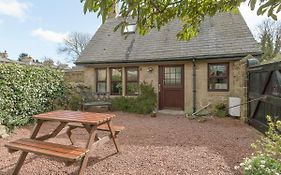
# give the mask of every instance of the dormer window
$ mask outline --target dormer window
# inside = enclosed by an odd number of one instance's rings
[[[135,33],[136,29],[136,24],[129,24],[125,26],[123,33],[126,34],[131,33]]]

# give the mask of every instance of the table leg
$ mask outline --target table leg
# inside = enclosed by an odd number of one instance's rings
[[[82,159],[80,164],[79,173],[77,174],[82,175],[83,175],[88,162],[89,156],[91,152],[90,150],[92,145],[94,143],[96,135],[97,128],[96,124],[95,126],[90,126],[91,128],[89,132],[89,138],[87,143],[86,148],[87,149],[89,150],[85,155],[83,159]]]
[[[112,137],[112,139],[114,143],[115,147],[118,153],[119,151],[120,153],[119,148],[117,142],[115,138],[117,138],[115,136],[115,132],[112,127],[112,126],[111,122],[112,124],[111,120],[107,122],[108,127],[110,131],[110,133]]]
[[[23,164],[28,153],[29,152],[22,152],[17,162],[16,166],[13,171],[12,174],[13,175],[17,175],[19,172]],[[36,125],[30,137],[31,139],[35,139],[43,123],[43,121],[42,120],[38,120]]]

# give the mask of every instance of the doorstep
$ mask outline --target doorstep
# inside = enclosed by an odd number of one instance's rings
[[[169,115],[178,116],[181,115],[179,116],[185,115],[185,112],[182,110],[178,110],[166,109],[162,109],[164,110],[160,110],[156,113],[158,114],[162,114]]]

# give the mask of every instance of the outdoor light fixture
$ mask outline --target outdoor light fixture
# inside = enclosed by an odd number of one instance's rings
[[[153,70],[153,68],[152,67],[148,67],[147,72],[152,72]]]

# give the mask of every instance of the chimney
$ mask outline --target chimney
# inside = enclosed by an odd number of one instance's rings
[[[6,50],[4,52],[0,52],[0,56],[5,59],[9,58],[8,57],[8,54]]]
[[[8,54],[6,50],[5,50],[3,54],[3,58],[7,58],[6,59],[8,58]]]
[[[117,16],[118,14],[119,16],[119,6],[117,0],[116,0],[114,4],[113,3],[113,8],[111,10],[108,15],[108,18],[116,18]]]

